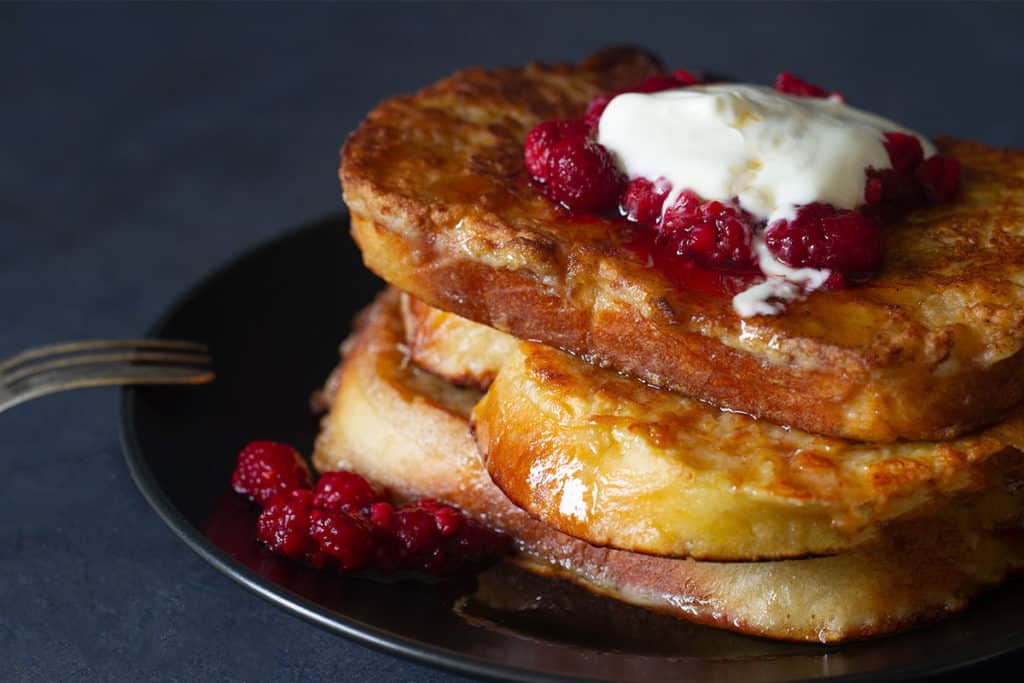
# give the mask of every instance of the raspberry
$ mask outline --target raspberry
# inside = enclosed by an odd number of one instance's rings
[[[387,539],[378,543],[375,548],[372,560],[372,566],[383,572],[394,572],[398,570],[402,567],[402,557],[399,549],[392,539]]]
[[[875,270],[881,263],[883,252],[883,235],[878,225],[858,211],[838,210],[829,205],[814,203],[799,208],[796,217],[791,221],[778,221],[769,226],[765,233],[765,241],[770,251],[782,262],[792,267],[826,268],[847,273],[862,273]]]
[[[386,534],[393,533],[396,529],[396,519],[394,507],[388,502],[377,502],[369,506],[368,515],[368,519],[375,530]]]
[[[363,477],[351,472],[340,471],[338,472],[327,472],[321,475],[313,490],[313,505],[320,508],[349,512],[359,510],[386,498],[376,491]]]
[[[309,522],[309,533],[324,554],[336,562],[343,570],[354,570],[367,566],[374,552],[374,543],[373,534],[367,522],[361,518],[345,512],[314,509],[310,515]]]
[[[812,84],[789,72],[781,72],[777,77],[774,86],[776,90],[785,94],[804,97],[813,97],[818,98],[835,97],[839,99],[843,99],[842,95],[837,92],[829,93],[819,86]]]
[[[660,220],[663,203],[671,188],[667,180],[661,178],[653,182],[645,178],[637,178],[629,183],[622,197],[620,205],[620,212],[628,219],[632,221],[652,225]]]
[[[691,72],[683,69],[676,69],[671,76],[653,76],[631,87],[608,94],[595,96],[588,104],[583,120],[592,129],[596,130],[601,116],[611,99],[620,94],[629,93],[641,93],[648,94],[681,87],[698,84],[702,81]]]
[[[462,525],[463,517],[461,513],[453,507],[432,499],[424,499],[417,502],[416,506],[430,513],[433,517],[438,532],[443,536],[449,536],[455,533]]]
[[[703,202],[696,194],[684,190],[666,211],[662,219],[661,231],[670,244],[674,244],[676,254],[687,257],[704,266],[723,268],[752,268],[755,262],[751,247],[754,218],[741,209],[715,201]]]
[[[324,473],[313,490],[299,486],[296,482],[308,484],[309,473],[295,451],[288,446],[271,442],[253,442],[240,453],[240,465],[234,476],[241,493],[268,500],[257,522],[257,539],[273,551],[294,559],[301,559],[314,568],[335,568],[347,571],[373,567],[386,572],[404,569],[442,575],[467,567],[476,567],[494,559],[512,547],[507,536],[486,529],[454,507],[433,499],[425,499],[395,508],[361,476],[350,472]],[[286,491],[279,485],[283,480],[290,484]],[[295,479],[296,470],[304,476]],[[264,490],[269,479],[269,494]]]
[[[616,166],[612,157],[607,149],[590,139],[566,138],[554,144],[549,150],[545,190],[552,199],[575,211],[598,211],[614,207],[626,184],[626,179]]]
[[[833,271],[822,285],[822,288],[826,290],[837,290],[846,288],[849,284],[848,280],[840,271]]]
[[[921,163],[915,170],[915,176],[929,199],[936,202],[945,202],[953,200],[959,192],[961,171],[959,162],[954,159],[937,156],[933,156]]]
[[[422,556],[429,554],[438,542],[438,535],[433,516],[428,512],[416,506],[403,506],[396,511],[397,521],[396,537],[406,557]]]
[[[457,559],[448,555],[443,547],[435,547],[430,554],[420,558],[415,568],[428,574],[438,575],[442,575],[456,569],[460,563]]]
[[[887,132],[884,136],[884,145],[888,153],[893,169],[899,172],[905,172],[913,170],[923,159],[923,150],[920,142],[916,136],[900,132]]]
[[[591,99],[587,106],[582,120],[591,130],[596,131],[598,128],[601,116],[612,98],[619,93],[608,95],[598,95]]]
[[[673,78],[677,83],[674,87],[694,85],[700,84],[702,81],[698,76],[689,71],[682,69],[676,69],[673,73]]]
[[[311,484],[310,474],[306,464],[296,450],[287,445],[271,441],[253,441],[244,447],[238,455],[237,465],[232,476],[232,487],[236,492],[248,496],[264,507],[268,506],[275,498],[295,489],[308,488]]]
[[[685,82],[678,79],[674,76],[652,76],[622,92],[650,94],[683,86],[692,84],[692,82]],[[684,75],[684,79],[688,80],[693,78],[691,74],[683,70],[677,70],[677,73]]]
[[[471,520],[455,535],[454,540],[459,552],[459,556],[469,563],[478,563],[511,550],[513,545],[510,537],[493,531]]]
[[[263,510],[257,521],[257,538],[271,550],[295,559],[301,558],[305,552],[309,535],[310,494],[308,490],[297,489],[291,492],[288,497],[279,497]]]
[[[575,120],[557,120],[544,122],[533,128],[527,136],[524,145],[524,158],[527,168],[533,177],[544,183],[548,177],[548,155],[551,148],[557,143],[565,139],[574,139],[583,140],[589,135],[589,129],[583,121]]]

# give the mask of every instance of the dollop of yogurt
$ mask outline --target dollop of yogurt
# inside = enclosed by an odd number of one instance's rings
[[[897,131],[915,135],[920,141],[926,158],[937,151],[929,139],[883,117],[851,107],[839,99],[791,96],[763,86],[730,83],[687,87],[649,94],[627,93],[613,97],[599,120],[597,141],[610,151],[628,178],[667,179],[673,186],[663,206],[667,207],[687,188],[707,200],[737,201],[742,208],[767,223],[795,218],[797,207],[816,202],[851,210],[864,203],[865,168],[888,169],[892,166],[883,141],[885,132]],[[778,302],[792,300],[821,286],[830,274],[828,270],[790,269],[775,259],[757,235],[753,246],[766,281],[734,297],[734,307],[741,316],[781,312]]]

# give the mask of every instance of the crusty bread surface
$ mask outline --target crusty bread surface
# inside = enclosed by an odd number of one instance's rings
[[[1024,484],[1024,410],[981,432],[949,442],[859,443],[786,429],[639,383],[541,344],[519,341],[494,329],[430,307],[403,293],[401,299],[405,336],[413,362],[458,383],[473,375],[477,386],[490,389],[473,411],[474,432],[491,477],[515,503],[551,526],[595,544],[664,555],[717,559],[757,559],[833,553],[874,538],[883,525],[900,518],[954,514],[972,526],[987,528],[1016,513],[1016,497],[1009,491]]]
[[[354,234],[368,266],[380,276],[434,306],[528,339],[565,349],[589,361],[714,404],[815,433],[872,441],[948,439],[1006,416],[1024,397],[1024,154],[963,141],[939,140],[939,150],[963,164],[963,196],[954,203],[918,210],[886,229],[886,258],[881,272],[865,284],[844,290],[815,292],[780,315],[739,319],[727,297],[679,290],[628,248],[624,223],[607,218],[567,216],[532,186],[521,157],[525,134],[539,121],[580,116],[592,95],[622,88],[662,70],[655,60],[638,51],[619,49],[600,53],[575,66],[533,64],[517,69],[468,69],[412,95],[390,99],[372,111],[344,146],[340,176]]]
[[[1024,551],[1018,529],[989,530],[969,529],[951,519],[918,521],[895,526],[880,540],[834,557],[779,561],[728,563],[663,558],[597,547],[565,535],[536,520],[510,502],[490,480],[479,459],[467,420],[480,392],[459,387],[413,366],[406,355],[397,291],[384,294],[360,319],[357,332],[346,346],[346,357],[323,392],[330,406],[317,441],[314,462],[318,470],[352,469],[408,498],[427,496],[442,498],[517,539],[522,556],[537,571],[558,576],[614,598],[701,623],[773,638],[830,642],[889,633],[963,608],[970,597],[1024,566]]]

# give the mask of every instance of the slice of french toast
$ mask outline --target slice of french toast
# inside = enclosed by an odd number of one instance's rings
[[[408,363],[395,290],[390,290],[362,315],[357,331],[345,347],[345,359],[323,391],[330,406],[317,441],[314,462],[318,470],[352,469],[406,498],[439,497],[459,506],[466,512],[515,537],[521,553],[516,560],[538,572],[564,578],[604,595],[693,621],[751,634],[790,640],[832,642],[891,633],[963,608],[972,596],[1024,566],[1019,524],[999,531],[967,529],[949,520],[927,519],[892,528],[879,542],[834,557],[764,562],[724,563],[662,558],[596,547],[565,535],[536,520],[512,504],[490,480],[479,460],[467,418],[480,392],[455,386]]]
[[[813,435],[719,409],[596,367],[545,345],[517,340],[501,332],[430,307],[402,293],[401,308],[408,352],[415,363],[450,380],[491,387],[472,412],[477,443],[493,481],[518,505],[551,526],[590,543],[662,555],[718,559],[776,558],[831,553],[874,539],[885,524],[899,518],[954,514],[971,527],[987,528],[1016,513],[1016,489],[1024,483],[1024,408],[984,431],[948,442],[863,443]]]
[[[941,139],[939,150],[963,164],[962,196],[954,203],[916,211],[886,230],[886,257],[881,271],[867,283],[845,290],[816,292],[778,316],[737,317],[728,297],[678,289],[628,247],[623,223],[612,218],[568,216],[533,187],[522,158],[522,142],[532,126],[543,120],[580,116],[591,96],[621,88],[661,71],[657,61],[640,51],[619,49],[599,53],[574,66],[533,64],[517,69],[468,69],[410,96],[389,99],[370,113],[343,148],[340,175],[354,236],[371,271],[428,303],[515,335],[561,348],[589,361],[717,405],[817,433],[869,441],[948,439],[1003,417],[1024,398],[1024,153]]]

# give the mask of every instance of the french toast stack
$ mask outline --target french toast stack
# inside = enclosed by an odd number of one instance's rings
[[[679,289],[628,249],[611,218],[566,216],[532,186],[522,160],[522,139],[539,121],[577,116],[589,100],[661,72],[658,62],[640,51],[614,48],[577,64],[463,71],[414,95],[388,100],[371,113],[343,149],[341,179],[356,241],[369,268],[392,284],[360,317],[323,394],[329,404],[313,461],[319,470],[351,469],[403,497],[443,498],[516,539],[521,563],[618,599],[696,621],[768,637],[828,642],[892,632],[963,607],[969,598],[1024,565],[1024,154],[943,140],[939,147],[964,165],[963,196],[953,204],[919,210],[888,230],[885,267],[873,280],[852,289],[814,293],[780,315],[739,319],[725,296]]]

